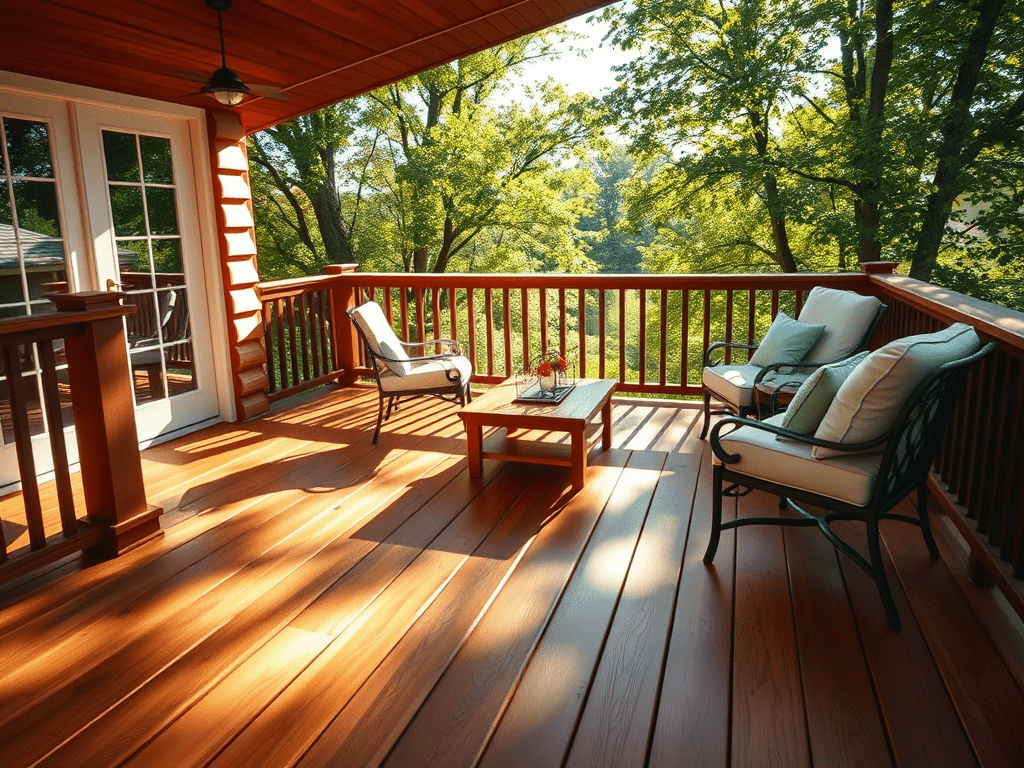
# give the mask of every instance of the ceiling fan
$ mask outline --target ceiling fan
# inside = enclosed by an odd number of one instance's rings
[[[266,96],[286,101],[287,96],[279,87],[244,83],[236,72],[227,66],[226,61],[222,13],[231,7],[233,0],[205,0],[206,5],[217,12],[220,42],[221,66],[208,77],[204,77],[195,73],[182,72],[176,73],[183,78],[204,83],[198,92],[211,96],[224,106],[233,107],[239,104],[247,95]]]

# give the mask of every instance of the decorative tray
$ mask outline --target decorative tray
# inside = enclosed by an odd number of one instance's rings
[[[559,385],[552,389],[546,390],[541,389],[539,383],[535,383],[512,401],[518,403],[541,404],[558,404],[562,402],[575,387],[575,383],[571,384]]]

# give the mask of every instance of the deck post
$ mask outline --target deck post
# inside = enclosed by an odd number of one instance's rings
[[[355,371],[359,364],[359,341],[354,327],[347,313],[348,309],[356,306],[356,292],[354,286],[341,278],[333,282],[331,290],[332,318],[331,328],[332,340],[332,347],[335,357],[335,369],[343,372],[337,379],[340,385],[349,386],[359,378]],[[356,272],[358,268],[358,264],[335,264],[325,266],[324,273],[328,275],[340,276]]]
[[[163,509],[147,504],[143,480],[123,319],[119,315],[90,321],[82,335],[68,336],[64,341],[87,516],[106,527],[103,539],[89,550],[104,556],[116,556],[144,541],[162,534],[158,521]],[[99,291],[49,296],[60,312],[120,307],[122,293]]]

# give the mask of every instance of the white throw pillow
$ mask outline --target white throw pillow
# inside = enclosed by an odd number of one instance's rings
[[[786,410],[781,421],[781,426],[804,435],[813,435],[832,403],[841,386],[861,362],[869,355],[866,351],[846,360],[823,366],[815,370],[799,388]]]
[[[871,441],[886,433],[914,389],[926,376],[941,365],[973,354],[980,347],[980,341],[973,328],[962,323],[956,323],[942,331],[898,339],[871,353],[851,374],[842,385],[813,437],[833,442],[851,444]],[[840,451],[816,446],[812,454],[818,459],[841,455]]]
[[[385,361],[389,369],[399,376],[404,377],[408,375],[411,369],[408,355],[400,344],[393,343],[387,340],[380,340],[379,344],[383,355],[391,360]]]
[[[749,364],[763,367],[776,363],[799,363],[825,330],[825,325],[811,325],[794,320],[782,312],[779,312],[759,346],[749,360]]]

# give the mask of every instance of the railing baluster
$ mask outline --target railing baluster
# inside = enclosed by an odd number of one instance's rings
[[[417,338],[414,340],[422,342],[426,340],[425,308],[424,295],[426,289],[421,287],[417,287],[414,293],[415,297],[416,315],[416,324]]]
[[[511,325],[510,304],[510,291],[507,287],[502,289],[502,304],[503,332],[502,336],[503,340],[504,376],[510,376],[513,370],[512,361]]]
[[[689,290],[684,287],[681,292],[681,316],[680,320],[681,328],[681,341],[680,352],[681,358],[680,381],[680,386],[686,386],[688,383],[689,359]]]
[[[545,287],[540,289],[539,294],[540,335],[541,343],[541,351],[545,352],[549,349],[548,340],[548,323],[547,300],[547,288]]]
[[[281,389],[287,388],[289,379],[287,362],[287,348],[284,327],[284,299],[279,299],[274,302],[276,336],[279,367],[280,385]]]
[[[409,319],[408,290],[404,287],[399,287],[399,306],[401,329],[402,340],[409,342],[410,340]]]
[[[646,362],[647,358],[646,341],[647,293],[646,289],[640,289],[639,294],[639,331],[638,348],[639,356],[638,369],[639,383],[642,388],[646,383]]]
[[[309,333],[306,324],[307,313],[306,300],[307,294],[303,293],[295,298],[296,311],[295,312],[295,324],[294,331],[298,336],[299,347],[301,352],[301,363],[302,381],[310,379],[309,352]]]
[[[466,304],[467,310],[467,321],[469,345],[469,358],[475,371],[477,367],[476,321],[474,303],[475,305],[475,289],[471,286],[466,289],[467,300]]]
[[[433,314],[433,331],[435,339],[442,338],[441,327],[441,319],[439,295],[440,290],[436,287],[431,289],[431,307]]]
[[[667,382],[667,346],[668,328],[667,324],[668,314],[668,289],[662,288],[660,294],[660,347],[659,351],[660,355],[659,382],[661,386],[665,386]]]
[[[456,289],[453,287],[448,287],[448,306],[451,334],[451,339],[458,341],[457,305],[456,302]]]
[[[565,288],[559,288],[558,292],[559,314],[559,354],[567,354],[566,300]]]
[[[485,305],[486,325],[486,336],[485,340],[487,355],[487,371],[488,375],[494,375],[494,341],[493,302],[492,293],[489,287],[484,290]]]
[[[3,347],[5,369],[8,373],[7,380],[12,424],[18,460],[31,549],[41,549],[45,544],[45,534],[43,526],[42,512],[33,454],[24,379],[20,362],[19,346]]]
[[[579,373],[580,377],[586,377],[586,302],[585,289],[581,287],[578,291],[578,315],[579,313],[578,326],[579,360]]]
[[[523,368],[524,371],[529,368],[531,359],[530,349],[529,304],[529,296],[527,288],[520,288],[520,294],[521,316],[521,341]]]
[[[64,433],[64,429],[59,390],[56,375],[56,363],[51,340],[37,342],[36,347],[38,351],[43,384],[43,403],[48,424],[48,432],[55,477],[55,487],[57,494],[62,530],[65,536],[76,532],[77,526]]]
[[[619,381],[625,384],[626,380],[626,288],[619,288],[619,307],[618,352],[619,374]]]
[[[725,319],[726,323],[725,336],[726,341],[734,343],[733,332],[734,293],[732,289],[726,289],[726,315]],[[732,359],[731,350],[725,349],[725,359],[726,363],[731,363]]]
[[[278,389],[276,363],[274,357],[274,351],[275,347],[272,329],[275,327],[273,315],[273,305],[269,302],[263,302],[262,307],[263,329],[269,392],[274,394]]]
[[[753,345],[755,340],[756,320],[756,291],[752,289],[748,291],[748,322],[747,345]]]
[[[598,290],[598,325],[599,347],[599,378],[605,378],[606,370],[606,297],[605,290],[602,288]]]

